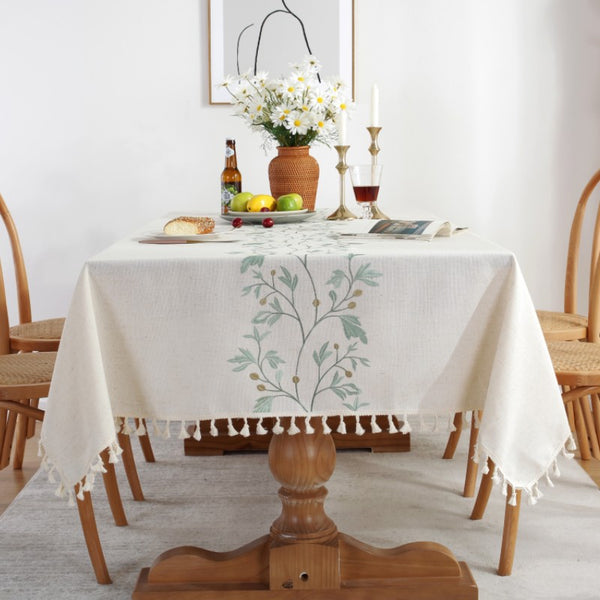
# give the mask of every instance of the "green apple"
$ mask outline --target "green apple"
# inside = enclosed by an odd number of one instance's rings
[[[303,201],[301,195],[294,193],[284,195],[280,196],[277,200],[277,211],[286,211],[301,210],[303,206]]]
[[[241,192],[232,197],[229,209],[234,212],[245,212],[247,203],[254,195],[250,192]]]

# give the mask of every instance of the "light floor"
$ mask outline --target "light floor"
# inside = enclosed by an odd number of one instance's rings
[[[27,443],[23,465],[23,469],[16,471],[12,469],[12,465],[0,471],[0,514],[4,511],[17,495],[27,482],[35,473],[39,467],[41,459],[37,455],[39,428],[38,424],[38,434]],[[582,461],[578,459],[578,462],[600,489],[600,461],[594,459],[586,461]]]

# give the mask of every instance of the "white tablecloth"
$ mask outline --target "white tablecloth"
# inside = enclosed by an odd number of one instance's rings
[[[165,219],[157,220],[130,238],[116,243],[85,263],[74,294],[58,356],[42,432],[45,463],[60,476],[62,493],[98,468],[100,450],[109,447],[116,451],[115,418],[144,417],[164,431],[163,420],[180,421],[182,429],[200,419],[296,416],[291,427],[304,428],[306,416],[341,416],[340,424],[353,431],[357,415],[389,415],[408,422],[403,431],[420,426],[423,416],[436,415],[444,431],[456,411],[484,410],[477,447],[480,457],[491,456],[503,480],[537,498],[536,482],[550,471],[571,433],[535,311],[514,255],[468,231],[431,241],[354,239],[334,236],[345,224],[328,222],[318,216],[301,223],[275,225],[272,229],[246,225],[233,235],[237,242],[147,246],[136,241],[141,234],[160,232]],[[223,220],[217,229],[232,229]]]

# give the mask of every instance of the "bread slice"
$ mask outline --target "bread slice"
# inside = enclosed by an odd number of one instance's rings
[[[214,229],[215,225],[214,219],[207,217],[199,217],[181,216],[167,222],[163,228],[164,233],[170,235],[191,235],[211,233]]]

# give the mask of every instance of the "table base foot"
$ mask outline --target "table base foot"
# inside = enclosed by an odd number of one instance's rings
[[[132,596],[133,600],[156,600],[168,598],[178,600],[282,600],[286,599],[307,600],[391,600],[476,600],[478,596],[477,586],[466,563],[456,561],[450,550],[434,542],[417,542],[389,549],[374,548],[340,532],[331,542],[283,544],[266,535],[234,551],[218,553],[194,547],[182,547],[169,550],[157,558],[152,567],[142,570]]]

